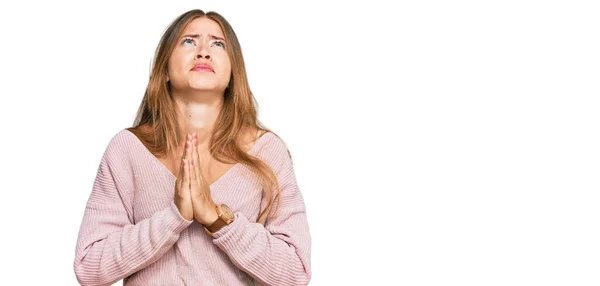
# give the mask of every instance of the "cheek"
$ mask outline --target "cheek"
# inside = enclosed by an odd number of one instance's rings
[[[224,58],[223,65],[222,64],[223,68],[224,75],[226,73],[228,81],[231,75],[232,68],[231,67],[231,62],[230,62],[228,57],[227,56]]]
[[[168,63],[168,67],[169,73],[176,73],[180,70],[184,63],[185,58],[185,54],[180,52],[174,52],[169,59]]]
[[[168,75],[172,77],[173,75],[176,71],[177,66],[177,62],[175,61],[174,61],[173,57],[171,57],[168,62],[167,65],[167,71]]]
[[[226,69],[225,67],[225,72],[228,78],[232,77],[231,76],[231,71],[232,73],[231,66],[232,65],[227,65]]]

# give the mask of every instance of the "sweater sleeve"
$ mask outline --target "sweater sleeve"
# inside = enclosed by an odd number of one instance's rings
[[[279,138],[275,137],[269,149],[274,159],[275,172],[280,183],[281,191],[280,205],[276,213],[264,224],[250,222],[242,213],[237,211],[235,220],[229,225],[216,232],[213,243],[225,252],[237,267],[247,273],[262,284],[271,285],[307,285],[311,279],[310,258],[311,240],[303,198],[296,181],[292,163],[288,150]]]
[[[118,182],[125,179],[130,173],[122,150],[127,141],[116,138],[111,141],[101,160],[97,175],[89,198],[87,202],[82,222],[80,227],[73,267],[78,281],[82,285],[110,285],[134,273],[159,259],[178,239],[181,232],[193,222],[184,219],[179,213],[173,201],[168,207],[155,213],[151,217],[133,224],[131,217],[132,210],[127,208],[131,203],[128,199],[133,190],[124,188]]]

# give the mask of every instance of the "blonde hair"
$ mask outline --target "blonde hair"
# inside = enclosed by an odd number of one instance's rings
[[[240,163],[248,167],[257,177],[264,192],[263,196],[266,202],[258,217],[258,222],[264,223],[270,214],[275,212],[279,203],[279,195],[281,191],[276,175],[270,167],[260,159],[245,152],[242,147],[243,133],[254,128],[274,133],[263,126],[257,118],[256,101],[250,89],[240,45],[234,31],[226,19],[216,12],[205,12],[196,9],[186,12],[174,20],[163,34],[156,50],[149,81],[133,125],[129,130],[135,134],[151,153],[158,157],[167,156],[183,144],[177,119],[177,109],[173,100],[167,80],[167,69],[169,59],[175,48],[178,39],[182,34],[187,25],[197,18],[205,17],[214,21],[220,25],[227,43],[226,48],[231,64],[231,76],[230,81],[224,93],[224,103],[215,124],[209,145],[209,150],[212,156],[217,160],[224,163]],[[151,128],[142,130],[143,125]]]

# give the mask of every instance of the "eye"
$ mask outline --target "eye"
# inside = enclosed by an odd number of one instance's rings
[[[214,43],[213,41],[213,46],[222,47],[220,48],[225,48],[225,46],[224,42],[220,41],[215,41]]]
[[[195,46],[195,42],[194,39],[190,38],[185,38],[182,42],[182,44],[194,44]]]

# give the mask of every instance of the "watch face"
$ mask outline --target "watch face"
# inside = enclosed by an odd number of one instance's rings
[[[221,208],[223,212],[223,216],[227,219],[230,220],[234,219],[234,214],[228,206],[222,203]]]

